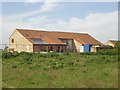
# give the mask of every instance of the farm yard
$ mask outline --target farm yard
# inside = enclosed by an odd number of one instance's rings
[[[117,50],[107,50],[103,51],[100,51],[96,53],[67,53],[69,52],[63,53],[53,53],[55,52],[49,53],[28,53],[24,52],[18,53],[16,52],[12,53],[3,51],[2,56],[2,78],[3,88],[117,88],[118,86],[118,54]]]

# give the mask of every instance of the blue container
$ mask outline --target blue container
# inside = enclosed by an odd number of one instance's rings
[[[84,52],[90,52],[90,49],[92,45],[90,44],[84,44]]]

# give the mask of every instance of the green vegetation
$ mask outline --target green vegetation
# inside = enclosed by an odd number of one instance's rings
[[[3,88],[117,88],[118,86],[118,52],[117,54],[116,50],[109,50],[103,51],[103,50],[96,53],[60,53],[29,53],[23,52],[19,53],[15,52],[13,53],[7,52],[3,52],[2,56],[3,60],[2,65],[3,63]]]

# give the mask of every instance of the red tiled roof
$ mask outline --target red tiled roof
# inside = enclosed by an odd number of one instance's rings
[[[31,40],[31,38],[39,38],[46,42],[46,43],[51,44],[64,44],[60,39],[60,38],[63,39],[73,39],[77,41],[82,44],[99,44],[97,45],[101,44],[101,43],[92,37],[88,34],[84,33],[78,33],[64,32],[60,32],[50,31],[46,31],[32,30],[21,29],[17,29],[17,31],[18,31],[26,38],[33,43]]]

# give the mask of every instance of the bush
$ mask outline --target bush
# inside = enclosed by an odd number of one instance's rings
[[[52,69],[54,69],[54,70],[63,68],[63,65],[61,64],[56,64],[58,65],[54,65],[53,64]]]
[[[46,58],[47,57],[45,53],[33,53],[33,56],[36,58],[42,58],[40,57]]]
[[[65,55],[64,54],[60,54],[56,59],[60,61],[65,59]]]
[[[70,54],[70,52],[65,52],[62,54],[69,56]]]
[[[7,59],[16,57],[20,55],[19,53],[15,51],[16,52],[11,52],[3,51],[2,53],[2,57],[3,59]]]
[[[32,64],[32,57],[29,55],[25,55],[22,57],[24,61],[28,64]]]
[[[16,57],[20,55],[21,54],[16,51],[15,50],[12,54],[14,54],[11,56]]]
[[[39,58],[43,57],[44,58],[50,58],[54,57],[54,58],[60,55],[54,52],[49,52],[47,53],[34,53],[34,56]]]
[[[47,57],[50,58],[54,57],[54,58],[59,56],[59,54],[55,52],[49,52],[48,54],[47,52]]]
[[[118,49],[111,49],[107,50],[100,50],[96,53],[99,55],[118,55]]]
[[[33,58],[33,53],[24,52],[20,52],[22,53],[19,53],[19,58],[24,61],[24,62],[28,64],[32,64],[32,58],[33,60],[32,56]]]
[[[29,54],[26,52],[22,51],[21,53],[20,51],[20,55]]]
[[[13,65],[12,68],[17,68],[18,66],[17,65]]]
[[[80,55],[95,55],[97,53],[93,52],[84,52],[80,53]]]
[[[10,52],[3,51],[2,54],[2,58],[4,59],[8,59],[12,57],[14,55]]]

